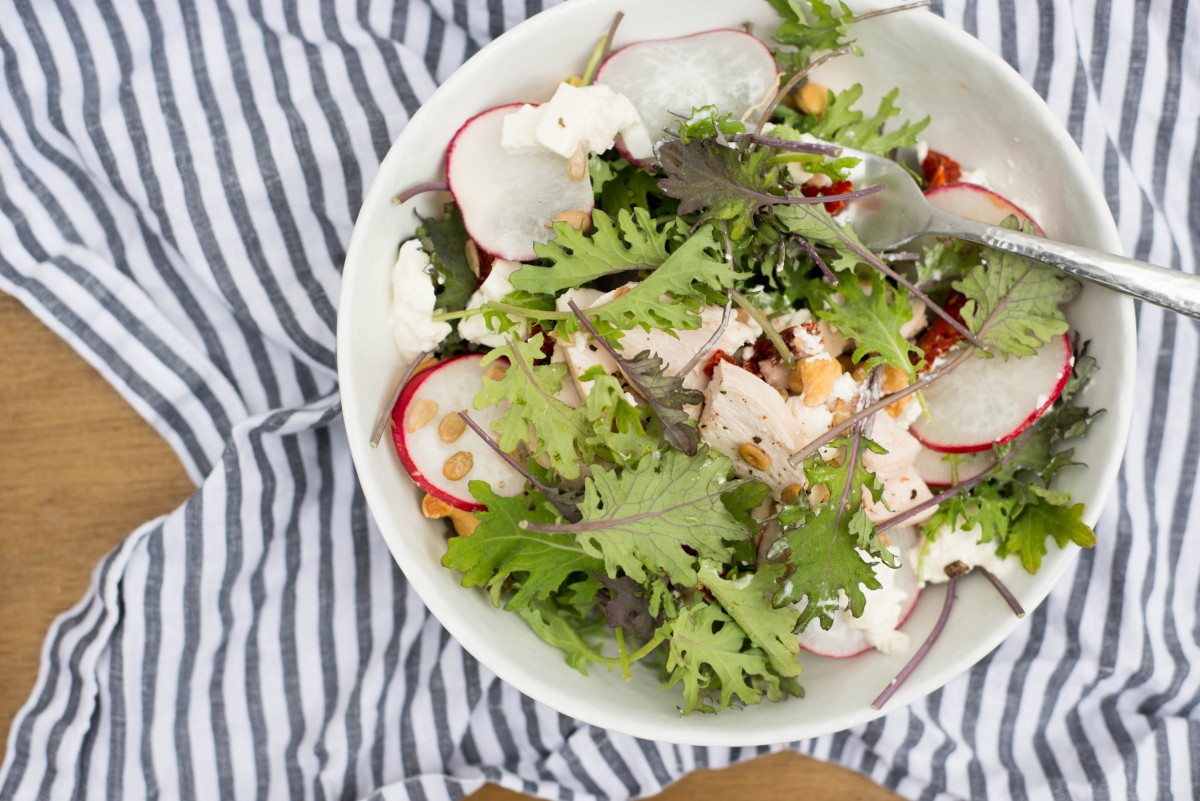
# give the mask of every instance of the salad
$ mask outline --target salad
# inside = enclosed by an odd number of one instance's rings
[[[959,242],[929,240],[902,252],[873,253],[853,233],[854,206],[882,187],[856,186],[844,146],[894,159],[909,168],[932,202],[956,213],[1041,232],[1029,216],[920,138],[930,119],[904,121],[893,90],[873,109],[861,108],[862,86],[835,92],[808,79],[811,69],[831,57],[851,57],[857,16],[821,1],[769,0],[782,21],[769,44],[743,29],[611,47],[619,17],[578,76],[569,76],[545,102],[487,109],[466,122],[447,146],[446,183],[421,184],[396,198],[448,189],[454,199],[401,245],[392,276],[391,332],[410,369],[389,412],[397,454],[423,495],[422,512],[449,524],[444,566],[518,616],[580,671],[656,669],[667,687],[680,687],[684,714],[802,695],[803,651],[832,658],[911,649],[902,625],[927,583],[950,582],[943,622],[953,601],[953,583],[972,573],[985,577],[1023,615],[1002,579],[1016,569],[1036,572],[1050,545],[1094,545],[1081,505],[1051,485],[1096,414],[1075,402],[1095,365],[1061,313],[1078,288],[1074,280],[1013,255]],[[937,637],[941,622],[876,703],[881,706]]]

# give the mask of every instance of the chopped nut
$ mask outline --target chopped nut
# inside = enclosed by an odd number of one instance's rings
[[[479,519],[472,513],[457,509],[453,509],[449,516],[456,533],[460,536],[467,537],[472,535],[480,523]]]
[[[454,481],[461,479],[467,475],[473,467],[473,457],[471,453],[466,451],[459,451],[448,458],[443,467],[443,475],[448,479]]]
[[[458,412],[452,412],[443,417],[438,427],[439,438],[444,442],[448,443],[452,443],[462,436],[466,428],[466,423],[462,418]]]
[[[438,403],[425,398],[414,401],[405,418],[405,428],[408,433],[412,433],[427,425],[438,413]]]
[[[493,381],[499,381],[503,380],[507,373],[508,365],[498,362],[494,362],[485,369],[485,377]]]
[[[826,484],[821,484],[812,488],[809,493],[809,502],[815,506],[825,503],[832,496]]]
[[[832,391],[834,384],[842,374],[841,365],[835,360],[829,357],[824,358],[809,356],[799,361],[797,367],[802,388],[804,405],[811,408],[823,405]]]
[[[738,452],[742,459],[753,468],[760,470],[766,470],[771,466],[772,462],[771,458],[762,448],[755,444],[751,443],[744,443],[739,446]]]
[[[589,231],[591,227],[591,215],[587,212],[576,210],[561,212],[553,218],[552,222],[564,222],[576,229],[585,233]]]
[[[854,409],[851,403],[842,399],[838,399],[835,404],[832,414],[832,418],[831,422],[833,426],[841,425],[853,415]]]
[[[945,574],[950,578],[957,578],[969,572],[970,567],[960,560],[956,560],[945,567]]]
[[[806,113],[818,116],[823,115],[827,107],[828,95],[828,89],[823,85],[811,81],[796,89],[796,103],[800,110]]]
[[[911,402],[915,402],[915,395],[909,395],[888,405],[886,408],[887,413],[894,418],[898,417],[903,413],[906,406]]]
[[[581,145],[579,145],[568,161],[568,177],[573,181],[582,181],[587,175],[587,156]]]
[[[481,262],[478,247],[473,239],[467,239],[464,249],[465,258],[469,267],[477,279],[480,274]]]
[[[907,373],[902,369],[889,365],[883,365],[883,376],[880,388],[885,394],[895,392],[905,388],[909,385],[909,378]]]
[[[446,503],[430,494],[426,493],[422,500],[421,509],[424,516],[429,519],[435,519],[447,517],[453,512],[452,508]]]
[[[803,486],[799,483],[793,483],[783,489],[780,496],[783,503],[788,504],[793,504],[798,501],[800,496],[803,491]]]
[[[623,285],[612,291],[610,300],[615,300],[621,297],[629,292],[631,288],[627,285]]]
[[[743,308],[738,308],[735,314],[735,319],[742,324],[746,324],[750,318],[749,312]]]

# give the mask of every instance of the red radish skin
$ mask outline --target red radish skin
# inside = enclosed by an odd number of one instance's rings
[[[930,488],[939,490],[949,488],[954,483],[954,479],[961,483],[976,477],[994,465],[996,460],[990,449],[957,455],[959,459],[952,474],[951,464],[944,458],[950,454],[923,447],[916,459],[915,466],[920,476]]]
[[[689,115],[694,108],[711,104],[736,119],[768,98],[778,85],[776,63],[767,46],[759,39],[743,31],[724,29],[704,32],[688,36],[640,41],[617,50],[600,66],[595,81],[629,97],[640,114],[652,141],[658,142],[677,129],[680,119],[677,114]],[[635,159],[618,143],[622,155],[639,166],[649,167],[645,159]]]
[[[402,465],[419,488],[453,507],[467,511],[480,511],[487,508],[473,500],[466,488],[467,481],[477,478],[486,480],[498,494],[508,496],[517,494],[524,489],[524,478],[504,462],[469,429],[453,443],[442,443],[435,432],[443,416],[465,409],[486,429],[498,413],[494,407],[481,411],[472,410],[470,402],[482,381],[483,370],[477,365],[483,356],[479,354],[464,354],[439,363],[422,371],[409,381],[392,411],[392,431],[395,448]],[[462,450],[471,452],[476,466],[459,483],[447,480],[441,471],[449,455]],[[436,415],[416,432],[409,432],[406,426],[406,416],[416,400],[426,398],[437,402],[442,398]],[[413,446],[417,433],[422,433],[424,451]],[[453,396],[454,402],[443,402],[447,395]],[[478,377],[478,387],[471,380]],[[438,386],[442,381],[450,381],[444,386]],[[473,361],[474,372],[469,369]]]
[[[992,190],[974,184],[960,182],[942,184],[926,191],[925,196],[930,203],[941,210],[981,222],[998,225],[1010,216],[1015,216],[1021,221],[1029,221],[1039,236],[1044,236],[1044,231],[1033,218],[1017,205]]]
[[[1065,334],[1049,342],[1038,354],[1025,359],[1038,359],[1036,380],[1041,385],[1022,384],[1020,359],[995,357],[986,360],[973,358],[953,372],[931,385],[924,393],[930,419],[918,418],[909,430],[926,448],[943,453],[973,453],[1010,442],[1019,436],[1057,400],[1070,377],[1074,361],[1070,338]],[[968,412],[965,408],[972,403],[972,397],[983,402]],[[1054,356],[1057,369],[1049,369],[1049,356]],[[1004,402],[1002,395],[1007,392],[1009,400]]]
[[[533,244],[548,241],[552,234],[549,224],[559,214],[570,211],[592,212],[594,201],[590,176],[576,182],[568,176],[568,160],[550,151],[510,152],[501,147],[503,119],[525,105],[517,103],[492,108],[469,119],[460,128],[447,147],[446,174],[450,191],[462,213],[464,226],[479,248],[494,256],[516,261],[528,261],[536,258]]]

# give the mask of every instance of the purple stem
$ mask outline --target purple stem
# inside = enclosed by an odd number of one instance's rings
[[[1023,607],[1015,596],[1001,580],[991,572],[985,568],[977,565],[974,570],[982,573],[992,585],[1009,606],[1018,618],[1023,618],[1026,614]]]
[[[833,285],[837,285],[840,282],[836,276],[816,250],[805,238],[797,234],[794,237],[822,271],[826,279]]]
[[[429,181],[417,184],[406,189],[394,196],[393,201],[393,205],[401,205],[416,196],[427,192],[440,191],[449,191],[449,186],[447,182],[443,181]]]
[[[581,519],[581,514],[577,508],[561,499],[558,492],[547,486],[538,479],[523,465],[509,454],[503,451],[497,443],[464,411],[459,411],[458,415],[497,455],[528,480],[533,487],[543,494],[564,518],[574,523]]]
[[[833,157],[839,156],[843,149],[836,145],[819,142],[800,142],[782,139],[762,134],[748,133],[730,135],[729,139],[735,142],[744,141],[781,150]]]
[[[624,11],[618,11],[613,20],[609,28],[605,37],[603,50],[598,61],[597,73],[608,59],[612,52],[612,48],[617,30],[625,15]]]
[[[956,579],[952,577],[948,581],[945,601],[940,615],[934,627],[921,646],[909,661],[889,684],[872,703],[872,707],[878,710],[882,708],[911,675],[929,652],[943,630],[953,606],[956,586]]]
[[[969,342],[980,350],[986,350],[986,345],[961,323],[932,300],[914,284],[891,268],[868,250],[864,248],[843,233],[839,225],[835,224],[831,228],[837,237],[849,248],[867,263],[884,273],[888,277],[905,287],[932,311],[947,322]]]

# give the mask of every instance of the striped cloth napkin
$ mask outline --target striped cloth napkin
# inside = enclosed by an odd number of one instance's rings
[[[458,798],[488,781],[546,797],[620,799],[649,794],[693,768],[724,765],[760,751],[686,748],[633,740],[566,719],[522,696],[482,668],[432,619],[391,561],[358,490],[340,419],[334,352],[335,307],[345,247],[367,180],[409,115],[472,51],[543,6],[539,0],[213,0],[0,0],[0,288],[15,295],[104,374],[173,447],[199,489],[180,509],[137,530],[99,565],[87,596],[50,630],[37,687],[15,722],[0,778],[0,798]],[[1186,534],[1200,532],[1200,501],[1194,493],[1200,444],[1198,325],[1149,307],[1140,309],[1136,414],[1124,467],[1099,527],[1100,544],[998,651],[938,693],[866,726],[788,747],[854,768],[910,798],[1182,798],[1200,795],[1200,559],[1186,549]],[[1194,272],[1200,259],[1200,8],[1186,1],[948,0],[934,7],[1018,67],[1066,125],[1101,181],[1130,255]]]

